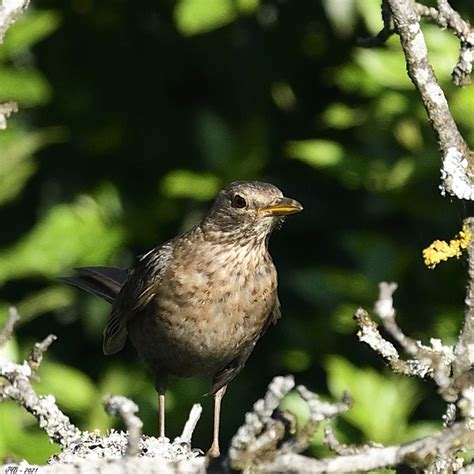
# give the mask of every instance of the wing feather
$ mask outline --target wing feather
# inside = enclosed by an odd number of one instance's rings
[[[143,311],[156,294],[173,252],[174,244],[172,240],[156,248],[139,258],[137,264],[130,272],[127,281],[123,286],[113,304],[111,316],[107,326],[104,332],[103,343],[103,350],[105,354],[113,354],[121,350],[125,344],[128,332],[127,327],[128,323],[134,316]]]

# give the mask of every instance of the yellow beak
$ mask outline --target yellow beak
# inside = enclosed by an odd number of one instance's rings
[[[293,199],[284,197],[278,199],[275,203],[269,206],[259,209],[259,212],[263,212],[268,213],[275,216],[283,216],[297,213],[303,211],[303,206],[297,201]]]

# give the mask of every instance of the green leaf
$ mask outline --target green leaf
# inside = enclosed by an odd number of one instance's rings
[[[360,109],[351,108],[342,103],[333,103],[323,112],[322,117],[325,123],[329,126],[338,129],[344,129],[358,125],[360,125],[365,119],[365,113]]]
[[[379,0],[357,0],[357,10],[371,34],[375,35],[382,29],[383,25],[381,15],[381,5]]]
[[[198,173],[188,170],[178,169],[172,171],[165,176],[161,183],[161,190],[165,196],[173,198],[189,198],[202,201],[206,201],[215,196],[220,186],[220,179],[209,173]]]
[[[51,443],[45,432],[39,428],[35,419],[21,407],[10,401],[7,401],[0,404],[0,460],[8,456],[13,456],[20,459],[26,459],[28,462],[38,464],[45,464],[48,458],[59,451],[59,446]]]
[[[117,204],[107,208],[99,203],[102,199],[99,194],[96,201],[91,195],[82,195],[74,204],[60,204],[52,207],[34,228],[21,240],[11,247],[0,252],[0,282],[8,279],[39,275],[55,277],[66,268],[79,265],[103,264],[111,257],[123,239],[123,230],[116,225],[111,225],[110,214]],[[105,194],[116,191],[111,187]],[[112,199],[109,196],[103,199]]]
[[[2,158],[0,161],[0,205],[4,204],[17,196],[37,169],[37,163],[33,160],[31,155],[48,144],[61,141],[64,135],[61,129],[55,128],[47,129],[36,132],[27,132],[12,128],[0,134],[0,155]]]
[[[175,7],[174,15],[177,28],[183,35],[188,36],[205,33],[209,32],[230,23],[236,19],[240,13],[249,14],[254,12],[257,8],[260,0],[213,0],[211,4],[206,0],[180,0]]]
[[[338,34],[342,36],[349,36],[352,32],[356,18],[354,14],[356,4],[356,0],[335,1],[333,0],[323,0],[323,4],[326,14],[330,20]]]
[[[392,375],[383,375],[370,368],[358,368],[340,356],[332,356],[327,359],[326,367],[328,374],[328,384],[330,391],[334,397],[341,397],[345,389],[350,392],[354,400],[354,405],[343,417],[363,432],[366,438],[380,443],[395,443],[400,441],[405,433],[409,417],[420,401],[420,392],[416,385],[411,379],[399,377]]]
[[[43,75],[35,69],[31,68],[18,70],[5,67],[0,68],[0,102],[12,100],[18,102],[20,106],[35,106],[44,104],[48,102],[51,96],[51,87]]]
[[[360,65],[371,78],[375,82],[384,88],[395,89],[411,89],[413,85],[406,73],[405,60],[402,52],[398,46],[398,49],[366,49],[360,48],[356,53],[355,59],[356,63]]]
[[[22,325],[36,317],[47,312],[65,308],[71,305],[74,300],[74,290],[62,284],[60,285],[50,286],[39,291],[26,295],[19,303],[15,304],[21,317],[18,324]],[[0,314],[5,313],[12,304],[0,304]],[[0,327],[3,318],[0,315]]]
[[[5,57],[12,57],[23,50],[32,46],[53,33],[60,26],[60,16],[56,11],[48,10],[29,10],[27,14],[23,15],[14,23],[5,36],[5,40],[0,51],[0,58]]]
[[[292,158],[298,159],[316,168],[329,167],[340,164],[343,159],[344,153],[343,146],[333,141],[318,139],[310,139],[312,140],[291,141],[287,143],[287,154]]]
[[[35,387],[38,393],[45,395],[50,394],[55,397],[59,405],[66,412],[71,412],[82,413],[87,412],[99,396],[98,391],[90,378],[82,372],[72,367],[68,366],[49,360],[41,365],[39,372],[40,382],[36,383]]]

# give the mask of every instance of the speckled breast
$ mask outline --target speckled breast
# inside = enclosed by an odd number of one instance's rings
[[[246,347],[254,343],[261,333],[275,304],[277,280],[275,268],[263,242],[260,246],[250,245],[228,248],[224,245],[217,247],[200,246],[199,253],[189,258],[189,265],[169,265],[165,280],[152,304],[153,310],[148,311],[146,324],[141,325],[142,336],[153,342],[141,351],[146,363],[172,374],[185,377],[200,374],[213,374],[227,366]]]

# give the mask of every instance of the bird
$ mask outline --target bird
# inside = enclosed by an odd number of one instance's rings
[[[277,272],[268,250],[268,241],[273,230],[280,226],[286,216],[302,211],[303,207],[298,201],[284,196],[278,187],[268,183],[253,181],[234,181],[218,193],[212,206],[201,222],[190,230],[165,242],[138,258],[134,267],[130,269],[111,267],[76,267],[74,276],[62,277],[66,282],[102,298],[112,304],[111,316],[103,334],[103,351],[106,355],[115,354],[123,348],[128,337],[152,375],[158,396],[159,436],[165,438],[165,395],[169,376],[185,377],[200,376],[212,377],[212,393],[214,401],[213,433],[211,446],[207,453],[210,458],[220,456],[219,435],[221,403],[228,384],[241,371],[260,337],[265,333],[270,324],[277,322],[281,315],[280,304],[277,291]]]

